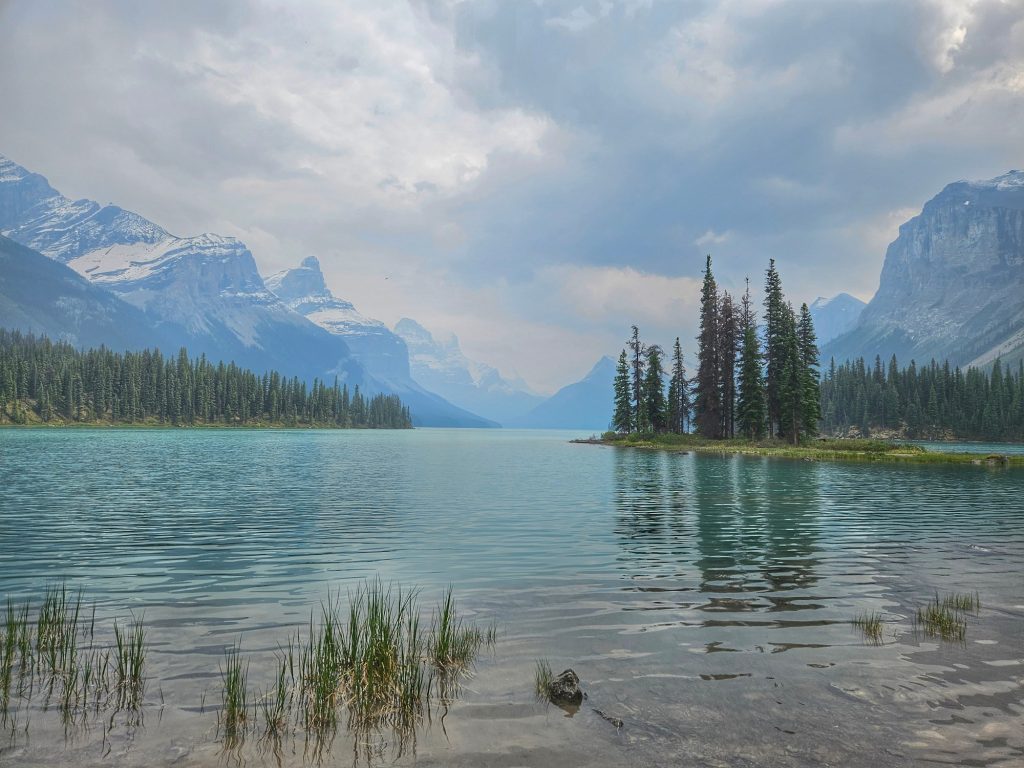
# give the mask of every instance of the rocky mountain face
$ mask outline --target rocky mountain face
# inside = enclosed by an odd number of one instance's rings
[[[318,259],[310,255],[298,267],[280,272],[266,279],[266,287],[290,309],[333,335],[342,339],[379,388],[399,395],[412,411],[414,422],[419,425],[493,427],[497,424],[450,403],[413,379],[410,374],[409,353],[404,341],[383,323],[359,313],[351,302],[335,297],[327,287]]]
[[[524,381],[506,379],[493,367],[471,360],[464,355],[455,336],[439,339],[414,320],[403,318],[395,326],[395,334],[403,339],[409,353],[409,365],[413,379],[430,390],[438,393],[455,404],[506,426],[545,399],[530,391]]]
[[[998,356],[1011,363],[1024,356],[1024,172],[1012,171],[990,180],[952,183],[925,205],[921,213],[900,227],[899,235],[887,250],[878,292],[863,311],[855,328],[822,347],[822,360],[896,355],[902,363],[948,358],[952,364],[986,366]]]
[[[7,238],[0,235],[0,328],[15,329],[84,347],[108,346],[113,349],[138,349],[148,346],[168,348],[169,342],[158,329],[151,325],[143,312],[94,285],[69,268]]]
[[[809,306],[819,345],[824,344],[854,328],[866,304],[861,300],[846,293],[841,293],[830,298],[819,297]]]
[[[529,428],[552,428],[590,430],[597,432],[608,430],[613,411],[613,386],[616,364],[611,358],[605,356],[600,359],[582,380],[564,387],[523,416],[513,421],[510,426]]]

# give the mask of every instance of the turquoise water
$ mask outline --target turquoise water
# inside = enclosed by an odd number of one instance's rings
[[[174,430],[0,430],[0,592],[36,597],[47,583],[64,579],[98,601],[100,618],[143,614],[152,634],[145,726],[66,732],[53,712],[34,712],[28,736],[19,734],[0,753],[2,765],[221,765],[227,759],[215,735],[223,648],[240,638],[256,683],[266,685],[274,650],[320,601],[374,576],[420,586],[427,606],[451,583],[466,614],[502,627],[496,650],[482,658],[461,699],[418,731],[415,749],[398,756],[386,733],[375,748],[379,763],[476,766],[753,765],[791,766],[935,764],[1020,765],[1024,758],[1024,471],[988,467],[868,465],[671,454],[568,443],[573,434],[548,432],[424,430],[393,432]],[[978,591],[983,610],[970,620],[964,645],[916,635],[909,619],[937,591]],[[534,701],[533,666],[539,657],[579,672],[589,699],[574,717]],[[304,764],[302,746],[275,758],[253,743],[232,758],[249,765]],[[850,620],[868,609],[882,612],[888,620],[882,645],[867,643]],[[340,734],[329,764],[353,762],[353,745]],[[624,721],[618,729],[594,710]]]

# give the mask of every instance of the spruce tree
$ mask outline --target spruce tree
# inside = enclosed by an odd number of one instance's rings
[[[627,343],[631,353],[632,379],[631,383],[632,407],[632,426],[634,431],[641,432],[646,431],[644,395],[644,381],[645,345],[640,341],[638,327],[633,325],[631,338]]]
[[[669,388],[668,405],[668,430],[674,433],[681,434],[686,431],[690,408],[689,382],[687,378],[680,341],[677,336],[673,347],[672,370]]]
[[[779,356],[775,359],[782,364],[777,379],[778,409],[778,435],[787,439],[795,445],[799,444],[805,417],[806,393],[806,371],[800,349],[796,318],[791,306],[786,306],[781,319]]]
[[[719,345],[719,304],[716,283],[712,273],[710,256],[708,254],[701,293],[700,332],[698,338],[698,371],[696,379],[695,400],[695,419],[697,431],[702,435],[709,438],[721,437],[722,416],[721,402]]]
[[[819,376],[818,366],[819,358],[816,336],[811,315],[807,303],[802,303],[797,330],[798,343],[802,366],[803,408],[802,426],[804,433],[810,435],[817,434],[821,415]],[[880,358],[877,363],[876,383],[880,384],[883,379]]]
[[[775,266],[775,261],[771,258],[766,275],[764,302],[765,314],[764,341],[765,385],[768,433],[770,437],[778,433],[778,428],[781,422],[781,394],[780,390],[782,373],[785,362],[785,330],[787,323],[787,307],[783,295],[780,278]]]
[[[721,412],[722,418],[721,436],[728,438],[735,436],[736,362],[738,342],[737,320],[735,306],[730,295],[726,292],[722,296],[719,316],[718,337]]]
[[[614,384],[614,400],[613,429],[617,432],[627,434],[633,431],[633,412],[631,392],[629,363],[626,351],[623,349],[619,357]]]
[[[762,359],[755,317],[751,306],[748,280],[741,307],[742,341],[740,350],[738,403],[737,404],[737,421],[741,433],[749,439],[757,440],[763,436],[765,428],[765,397],[761,363]]]
[[[663,378],[664,374],[661,361],[662,349],[657,345],[650,345],[646,351],[646,370],[644,386],[645,426],[648,430],[659,433],[666,431],[667,421],[667,411],[665,398]]]

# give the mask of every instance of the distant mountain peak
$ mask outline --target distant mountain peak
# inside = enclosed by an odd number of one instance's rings
[[[327,287],[318,259],[314,256],[307,256],[298,267],[281,271],[267,278],[265,282],[269,290],[287,303],[291,303],[306,300],[334,299],[333,295]],[[344,302],[350,309],[351,304]]]

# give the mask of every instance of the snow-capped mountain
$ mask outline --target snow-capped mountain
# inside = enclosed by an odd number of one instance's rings
[[[613,410],[613,387],[616,365],[612,359],[606,356],[600,359],[583,379],[564,387],[523,416],[513,421],[510,426],[529,428],[552,428],[603,431],[609,428]]]
[[[458,426],[491,427],[498,425],[449,403],[411,379],[408,351],[405,342],[382,322],[360,314],[351,302],[335,297],[327,287],[318,259],[310,255],[296,268],[282,271],[267,278],[265,286],[291,309],[330,333],[344,340],[355,357],[381,389],[398,394],[411,409],[415,423],[436,426]]]
[[[824,346],[821,359],[873,358],[876,354],[885,359],[894,353],[902,363],[949,359],[952,364],[986,366],[998,356],[1013,364],[1024,355],[1024,171],[1012,171],[990,180],[953,182],[925,204],[922,213],[901,225],[897,239],[888,247],[877,293],[863,311],[855,328]]]
[[[856,326],[860,314],[866,305],[863,301],[845,292],[829,298],[818,297],[809,307],[812,317],[818,341],[819,346],[847,332]]]
[[[494,367],[471,360],[464,355],[455,336],[438,339],[420,324],[410,318],[403,318],[395,326],[394,332],[403,339],[408,348],[411,374],[415,381],[462,407],[505,425],[519,417],[544,400],[541,396],[533,393],[521,379],[506,379]]]
[[[251,253],[240,240],[211,234],[180,238],[138,215],[113,205],[102,206],[90,200],[71,201],[52,188],[46,179],[0,156],[0,233],[67,266],[137,308],[176,345],[188,346],[191,351],[258,369],[272,368],[305,378],[335,376],[356,384],[365,377],[342,340],[305,320],[265,288]]]

